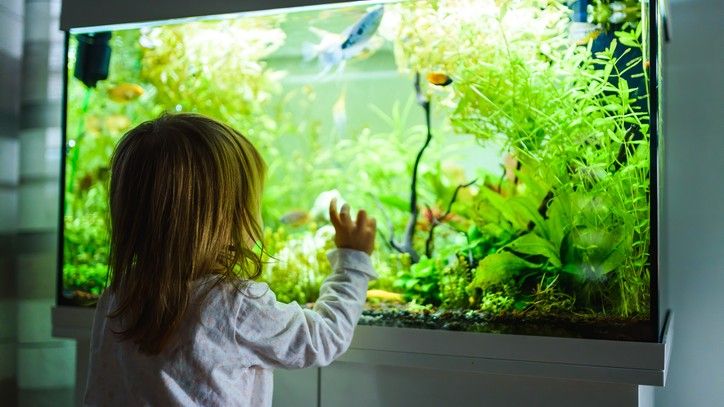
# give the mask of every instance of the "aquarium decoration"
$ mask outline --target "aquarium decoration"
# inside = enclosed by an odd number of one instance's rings
[[[643,341],[656,341],[657,307],[655,247],[652,241],[656,187],[652,182],[652,143],[657,136],[649,100],[652,52],[648,2],[596,0],[421,0],[378,3],[368,2],[182,22],[149,24],[137,28],[68,35],[67,70],[61,303],[92,307],[108,282],[108,164],[115,144],[130,128],[163,112],[199,112],[231,124],[257,144],[269,166],[263,203],[265,266],[262,279],[270,284],[280,300],[310,305],[316,300],[320,283],[330,271],[324,254],[333,247],[333,231],[325,212],[331,198],[367,210],[379,220],[379,236],[373,262],[381,278],[371,285],[360,324],[465,331]]]

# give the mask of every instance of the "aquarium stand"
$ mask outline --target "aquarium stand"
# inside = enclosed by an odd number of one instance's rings
[[[669,312],[658,342],[652,343],[479,333],[368,326],[358,326],[351,348],[331,366],[291,371],[279,370],[275,372],[275,406],[432,406],[448,405],[465,406],[547,405],[564,406],[653,406],[653,387],[665,385],[671,348],[674,318]],[[58,306],[52,310],[53,336],[77,339],[76,400],[81,400],[86,380],[90,335],[94,309]]]
[[[350,350],[330,367],[321,370],[320,405],[344,405],[348,407],[371,405],[442,405],[475,406],[539,405],[566,406],[653,406],[653,387],[665,385],[672,340],[674,316],[668,313],[659,341],[655,343],[512,335],[359,326]]]

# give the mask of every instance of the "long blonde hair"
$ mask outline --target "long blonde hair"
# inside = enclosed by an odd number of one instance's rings
[[[228,126],[206,117],[194,114],[165,114],[157,119],[145,122],[131,130],[121,139],[112,157],[110,188],[111,244],[110,257],[110,290],[116,299],[116,306],[107,317],[120,321],[121,330],[116,333],[124,340],[133,340],[143,353],[156,354],[162,350],[189,307],[192,281],[208,275],[218,276],[217,281],[243,282],[260,276],[262,263],[259,254],[252,250],[251,243],[263,241],[260,206],[265,170],[264,161],[252,144],[240,133]]]

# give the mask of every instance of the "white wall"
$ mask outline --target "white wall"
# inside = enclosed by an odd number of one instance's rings
[[[668,283],[669,306],[676,313],[676,325],[669,380],[665,388],[657,392],[657,406],[705,406],[724,405],[724,98],[724,45],[724,0],[671,0],[671,42],[665,46],[665,87],[666,187],[664,203],[662,254],[662,272]]]

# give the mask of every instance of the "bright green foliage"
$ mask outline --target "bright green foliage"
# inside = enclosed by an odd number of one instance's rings
[[[271,257],[267,259],[263,275],[263,279],[269,283],[274,289],[278,300],[285,302],[296,301],[301,304],[313,302],[317,298],[319,286],[326,275],[331,272],[329,263],[326,259],[326,252],[334,246],[332,239],[334,235],[332,226],[326,226],[315,232],[311,230],[290,236],[284,229],[270,230],[265,230],[265,241],[272,245],[264,249],[269,252]]]
[[[85,205],[77,209],[78,216],[74,217],[67,214],[65,218],[64,243],[64,265],[63,282],[65,289],[70,291],[81,290],[97,296],[101,293],[106,284],[108,269],[109,239],[107,229],[108,223],[107,214],[105,210],[105,199],[107,194],[102,185],[95,185],[88,190],[84,201],[79,200],[75,203]]]
[[[442,306],[446,308],[456,309],[467,308],[470,306],[470,297],[467,291],[467,286],[470,280],[470,272],[468,262],[465,257],[458,257],[456,261],[444,268],[439,283],[440,291],[440,295],[442,299]]]
[[[469,287],[473,289],[478,288],[484,289],[490,286],[512,280],[522,272],[529,269],[536,268],[535,264],[528,262],[513,254],[505,252],[495,253],[487,256],[480,261],[475,271],[475,276]]]
[[[482,297],[480,301],[480,309],[483,311],[498,314],[514,309],[515,300],[513,297],[509,296],[502,292],[486,292]]]
[[[156,103],[176,110],[193,111],[217,117],[241,128],[255,128],[259,126],[254,116],[264,114],[263,103],[271,99],[272,95],[280,90],[279,81],[285,74],[268,68],[263,60],[277,50],[285,42],[285,32],[277,28],[281,17],[261,17],[252,19],[228,20],[167,26],[143,30],[140,42],[142,49],[142,67],[141,78],[155,88],[164,90],[156,93]],[[275,123],[271,122],[264,124],[274,128]]]
[[[439,287],[440,273],[441,265],[434,259],[430,259],[423,257],[418,263],[414,264],[410,267],[409,272],[404,272],[399,274],[394,286],[403,291],[405,298],[409,301],[414,301],[419,304],[426,304],[439,305],[442,299]]]
[[[476,7],[466,1],[419,2],[402,8],[396,56],[402,69],[424,72],[443,70],[455,79],[454,93],[443,96],[443,103],[452,109],[451,122],[457,132],[474,134],[483,143],[504,142],[518,161],[517,185],[503,184],[498,190],[480,188],[476,213],[472,215],[481,231],[503,243],[506,249],[484,257],[476,255],[478,262],[470,288],[482,289],[504,282],[516,282],[522,290],[531,279],[541,281],[546,272],[560,273],[576,282],[565,285],[589,294],[577,296],[576,304],[585,309],[607,309],[623,315],[645,314],[648,306],[647,269],[648,227],[648,115],[638,109],[624,75],[641,70],[642,58],[634,58],[624,66],[617,61],[640,47],[641,26],[633,23],[634,31],[617,33],[624,46],[613,41],[607,49],[591,58],[590,48],[572,46],[567,37],[568,12],[555,3],[524,1],[503,2],[501,7]],[[633,124],[639,127],[643,137],[633,138],[627,134]],[[537,20],[520,25],[522,15],[537,15]],[[561,287],[557,278],[547,292]]]

